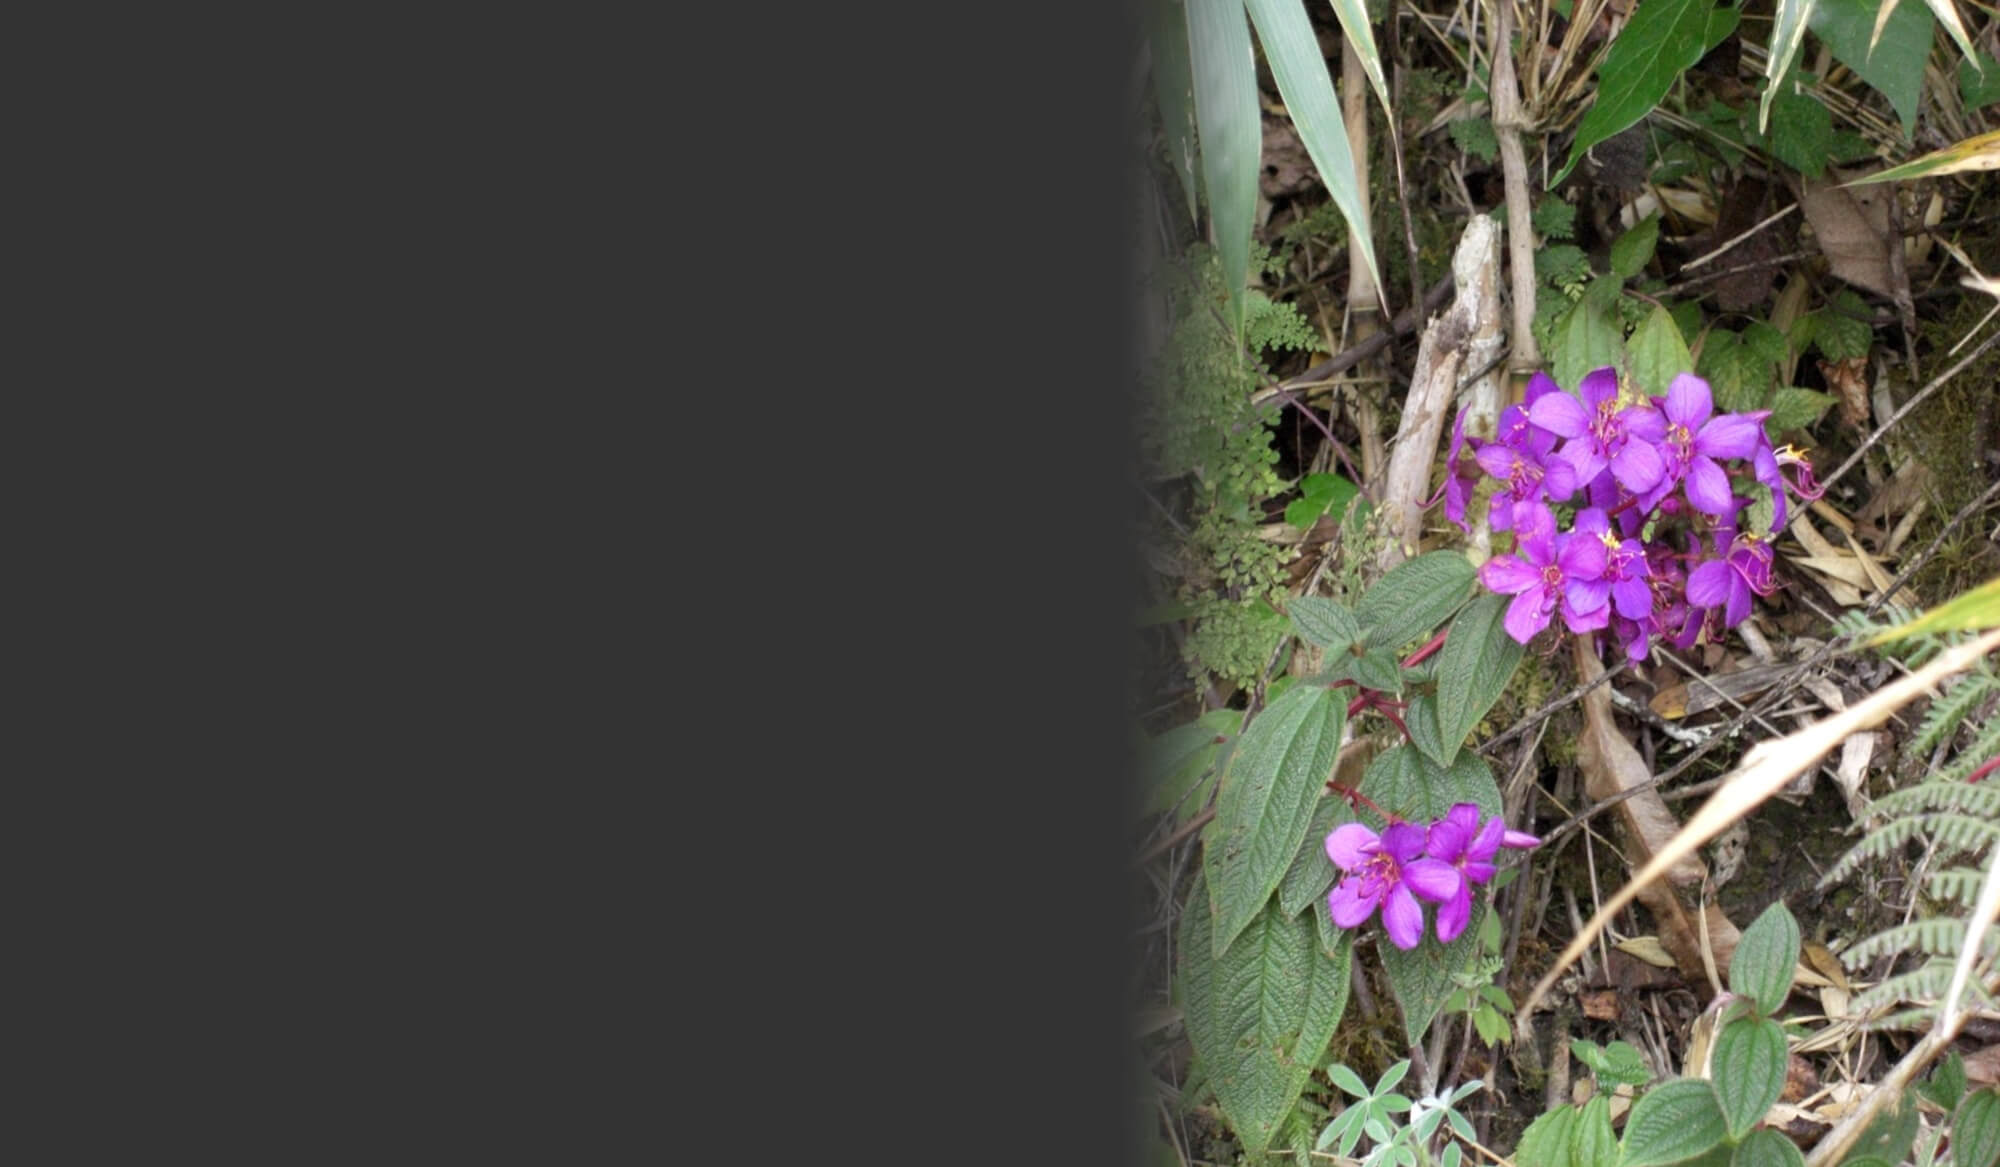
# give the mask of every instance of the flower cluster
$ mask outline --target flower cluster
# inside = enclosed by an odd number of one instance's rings
[[[1787,522],[1786,488],[1809,500],[1822,494],[1804,457],[1789,446],[1773,448],[1763,428],[1769,411],[1715,414],[1709,383],[1690,373],[1677,375],[1664,398],[1649,397],[1621,381],[1609,366],[1584,375],[1573,397],[1545,374],[1534,374],[1522,403],[1502,411],[1492,440],[1467,437],[1461,411],[1447,452],[1446,514],[1465,530],[1465,508],[1480,471],[1502,484],[1490,499],[1489,526],[1516,535],[1516,553],[1488,560],[1479,575],[1488,591],[1514,597],[1503,620],[1509,635],[1524,645],[1560,614],[1572,633],[1610,630],[1633,660],[1644,660],[1655,635],[1686,649],[1706,631],[1712,638],[1748,617],[1752,595],[1773,592],[1771,539]],[[1768,490],[1771,522],[1761,530],[1745,519]],[[1556,506],[1572,512],[1569,530],[1558,531]]]
[[[1380,905],[1386,932],[1399,949],[1415,949],[1423,934],[1423,915],[1416,896],[1438,903],[1435,934],[1445,944],[1461,935],[1470,920],[1472,887],[1491,880],[1496,870],[1493,861],[1499,847],[1530,848],[1541,843],[1534,835],[1506,829],[1498,816],[1481,823],[1479,809],[1474,803],[1458,803],[1442,818],[1423,828],[1407,822],[1393,822],[1379,834],[1359,822],[1338,826],[1324,841],[1328,857],[1346,875],[1329,895],[1328,906],[1334,924],[1351,929],[1367,921]]]

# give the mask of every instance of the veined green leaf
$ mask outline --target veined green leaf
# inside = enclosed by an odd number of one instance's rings
[[[1312,1069],[1322,1058],[1347,1001],[1351,964],[1321,952],[1310,919],[1267,904],[1226,955],[1216,955],[1209,944],[1213,931],[1208,893],[1197,885],[1185,908],[1181,932],[1181,994],[1186,1026],[1198,1060],[1205,1065],[1218,1100],[1250,1156],[1261,1157],[1299,1097]]]
[[[1956,1167],[1993,1167],[2000,1162],[2000,1087],[1989,1086],[1965,1096],[1957,1107],[1953,1125],[1953,1154]]]
[[[1577,1108],[1565,1103],[1537,1117],[1523,1133],[1514,1154],[1516,1163],[1532,1163],[1546,1167],[1572,1167],[1573,1134],[1578,1115]]]
[[[1876,1159],[1885,1164],[1898,1164],[1907,1156],[1916,1136],[1919,1125],[1919,1110],[1915,1093],[1906,1093],[1891,1100],[1864,1129],[1850,1147],[1843,1165],[1853,1165],[1868,1159]]]
[[[1621,279],[1628,279],[1641,273],[1656,248],[1659,230],[1659,213],[1654,212],[1622,234],[1612,243],[1609,254],[1609,262],[1612,273]]]
[[[1473,729],[1508,685],[1526,649],[1506,632],[1502,622],[1511,597],[1484,594],[1467,605],[1453,621],[1440,656],[1435,716],[1444,756],[1438,760],[1448,765]]]
[[[1361,637],[1361,629],[1354,614],[1343,606],[1323,597],[1299,596],[1291,599],[1287,605],[1293,625],[1304,638],[1316,645],[1337,652],[1347,652]]]
[[[1382,283],[1373,248],[1371,227],[1361,202],[1359,181],[1333,83],[1301,0],[1229,0],[1247,7],[1278,87],[1302,141],[1348,226],[1350,242],[1358,249],[1378,288]],[[1386,102],[1386,87],[1380,81],[1380,66],[1377,60],[1373,77]]]
[[[1717,1039],[1713,1055],[1715,1089],[1732,1138],[1739,1138],[1762,1120],[1783,1091],[1788,1065],[1786,1038],[1781,1028],[1773,1021],[1744,1016],[1726,1024]]]
[[[1618,1160],[1619,1148],[1617,1137],[1611,1126],[1609,1114],[1609,1094],[1598,1093],[1585,1103],[1579,1115],[1572,1133],[1571,1154],[1574,1167],[1614,1167]]]
[[[1906,137],[1913,131],[1922,88],[1925,65],[1932,46],[1934,23],[1929,9],[1914,3],[1897,3],[1870,52],[1876,16],[1887,0],[1817,0],[1808,22],[1834,55],[1890,100],[1903,124]]]
[[[1186,13],[1181,0],[1151,0],[1146,6],[1154,88],[1171,157],[1183,187],[1190,215],[1198,222],[1199,214],[1196,173],[1196,135]]]
[[[1483,816],[1499,815],[1502,809],[1499,789],[1486,762],[1473,752],[1461,750],[1450,765],[1442,767],[1405,742],[1382,753],[1366,768],[1360,791],[1381,808],[1420,824],[1442,817],[1459,801],[1478,804]],[[1359,812],[1361,820],[1378,831],[1386,825],[1375,813],[1364,806]]]
[[[1798,924],[1781,900],[1776,900],[1743,931],[1737,948],[1731,959],[1728,978],[1731,992],[1755,1000],[1759,1016],[1769,1017],[1782,1006],[1789,991],[1801,948],[1801,936]]]
[[[1693,370],[1694,361],[1674,319],[1665,309],[1655,306],[1629,339],[1626,346],[1626,368],[1637,386],[1649,396],[1666,396],[1675,375]]]
[[[1816,0],[1777,0],[1776,19],[1767,58],[1766,83],[1759,107],[1758,132],[1766,132],[1771,105],[1800,47]]]
[[[1612,311],[1587,292],[1556,320],[1551,357],[1551,375],[1565,391],[1574,393],[1582,377],[1597,368],[1619,364],[1623,346],[1621,330]],[[1610,286],[1601,280],[1592,286]]]
[[[1427,552],[1396,566],[1367,590],[1356,605],[1356,617],[1369,635],[1370,646],[1391,651],[1426,634],[1450,617],[1466,600],[1477,572],[1463,553],[1453,550]]]
[[[1805,1157],[1786,1135],[1774,1129],[1764,1128],[1750,1133],[1736,1148],[1730,1167],[1803,1167]]]
[[[1632,1108],[1625,1126],[1622,1167],[1647,1167],[1689,1159],[1721,1144],[1726,1135],[1725,1121],[1710,1081],[1684,1078],[1666,1081],[1642,1096]]]
[[[1479,933],[1490,907],[1476,901],[1466,930],[1448,945],[1439,944],[1435,932],[1435,906],[1426,906],[1424,929],[1419,946],[1407,951],[1397,948],[1384,934],[1377,950],[1386,977],[1404,1015],[1406,1035],[1411,1044],[1419,1044],[1448,996],[1457,988],[1453,975],[1469,972],[1477,959]]]
[[[1310,905],[1317,905],[1314,910],[1326,915],[1329,910],[1321,900],[1331,887],[1338,873],[1326,853],[1324,840],[1338,825],[1355,820],[1343,797],[1321,797],[1305,836],[1279,885],[1278,903],[1287,914],[1296,914]]]
[[[1223,776],[1217,798],[1217,815],[1204,834],[1204,864],[1207,884],[1215,905],[1213,946],[1219,954],[1229,952],[1235,940],[1263,908],[1286,871],[1308,829],[1316,801],[1335,761],[1345,717],[1345,700],[1317,684],[1295,685],[1251,722],[1243,734]]]
[[[1229,301],[1231,325],[1241,333],[1262,139],[1261,119],[1257,100],[1254,55],[1242,0],[1187,0],[1186,9],[1191,68],[1203,177]]]
[[[1220,709],[1208,712],[1195,720],[1148,740],[1140,749],[1140,771],[1148,789],[1142,809],[1147,814],[1160,813],[1174,808],[1217,759],[1217,752],[1223,743],[1216,739],[1233,737],[1242,714],[1234,710]]]
[[[1717,8],[1713,0],[1642,0],[1608,52],[1600,72],[1598,97],[1581,121],[1567,161],[1549,182],[1549,190],[1561,182],[1589,149],[1638,122],[1663,99],[1676,79],[1734,29],[1740,14],[1736,8]]]

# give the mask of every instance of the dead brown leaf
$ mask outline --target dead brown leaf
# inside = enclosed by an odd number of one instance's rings
[[[1820,250],[1827,257],[1832,273],[1842,280],[1886,297],[1896,294],[1888,248],[1901,240],[1891,238],[1886,188],[1839,186],[1850,177],[1830,167],[1823,179],[1804,181],[1799,199],[1804,215],[1816,234]]]
[[[1978,1086],[1989,1086],[2000,1082],[2000,1044],[1991,1044],[1963,1057],[1964,1067],[1968,1083]]]
[[[1853,428],[1865,428],[1869,419],[1867,358],[1865,354],[1836,362],[1818,361],[1817,365],[1826,381],[1828,389],[1838,397],[1839,415],[1843,423]]]
[[[1275,199],[1310,189],[1317,181],[1317,172],[1295,127],[1287,120],[1267,116],[1263,122],[1262,154],[1260,166],[1260,192],[1266,199]]]
[[[1716,904],[1701,902],[1701,887],[1709,873],[1700,858],[1691,852],[1673,865],[1662,880],[1648,884],[1636,894],[1653,915],[1659,940],[1690,984],[1708,985],[1708,975],[1702,958],[1701,917],[1706,914],[1706,930],[1717,976],[1724,976],[1741,933]],[[1585,726],[1578,748],[1578,761],[1588,796],[1600,802],[1647,783],[1652,778],[1641,756],[1615,724],[1609,690],[1601,685],[1583,698]],[[1627,860],[1642,867],[1678,833],[1682,825],[1655,790],[1647,789],[1618,803],[1613,811],[1625,840]],[[1574,650],[1581,681],[1588,683],[1604,671],[1587,640],[1578,640]]]

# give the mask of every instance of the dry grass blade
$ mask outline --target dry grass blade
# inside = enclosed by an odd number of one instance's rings
[[[2000,645],[2000,629],[1945,652],[1922,669],[1881,690],[1843,712],[1780,739],[1764,742],[1748,752],[1739,766],[1672,840],[1586,924],[1537,984],[1517,1012],[1524,1022],[1566,969],[1586,950],[1599,932],[1645,888],[1702,845],[1745,816],[1801,772],[1818,762],[1849,734],[1881,724],[1892,712]]]

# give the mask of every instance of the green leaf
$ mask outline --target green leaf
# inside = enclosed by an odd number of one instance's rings
[[[1606,1047],[1599,1047],[1594,1042],[1578,1039],[1571,1042],[1571,1051],[1580,1060],[1590,1067],[1603,1087],[1608,1088],[1618,1084],[1643,1085],[1651,1076],[1637,1048],[1621,1040],[1614,1040]]]
[[[1926,62],[1932,46],[1934,23],[1931,13],[1919,3],[1897,3],[1870,52],[1878,10],[1886,0],[1818,0],[1808,23],[1836,57],[1889,99],[1902,122],[1906,139],[1914,129]]]
[[[1796,387],[1781,387],[1776,392],[1770,406],[1772,412],[1766,423],[1768,431],[1775,434],[1791,428],[1806,428],[1816,423],[1825,410],[1835,403],[1835,398],[1828,394]]]
[[[1419,1043],[1449,995],[1456,989],[1455,976],[1472,970],[1478,958],[1478,932],[1490,907],[1476,903],[1468,927],[1450,945],[1441,945],[1435,936],[1434,911],[1427,911],[1422,940],[1416,948],[1404,952],[1385,939],[1376,947],[1388,982],[1404,1014],[1406,1036],[1412,1045]]]
[[[1578,1112],[1573,1105],[1564,1104],[1537,1117],[1522,1134],[1512,1159],[1518,1164],[1536,1164],[1542,1167],[1575,1167],[1572,1158],[1573,1138]]]
[[[1214,946],[1220,954],[1229,951],[1237,935],[1256,917],[1285,873],[1309,827],[1316,802],[1335,761],[1345,717],[1345,703],[1328,690],[1313,684],[1292,688],[1257,717],[1245,731],[1220,783],[1216,817],[1205,831],[1204,860],[1207,885],[1216,905]]]
[[[1241,717],[1238,711],[1219,709],[1147,741],[1140,751],[1140,773],[1148,788],[1143,810],[1147,815],[1174,809],[1215,762],[1217,753],[1223,743],[1216,739],[1233,737]]]
[[[1423,755],[1440,767],[1448,766],[1457,751],[1457,746],[1447,747],[1438,727],[1436,700],[1431,694],[1416,694],[1411,697],[1403,713],[1404,724],[1409,733],[1410,741]]]
[[[1873,330],[1865,318],[1869,311],[1865,303],[1851,291],[1843,291],[1831,302],[1814,313],[1814,344],[1828,361],[1837,361],[1867,354],[1873,345]]]
[[[1746,350],[1762,361],[1775,366],[1785,360],[1788,355],[1788,341],[1783,331],[1763,321],[1753,321],[1746,325],[1741,334],[1742,343]]]
[[[1919,1083],[1916,1088],[1921,1094],[1946,1111],[1955,1110],[1965,1093],[1967,1082],[1962,1059],[1955,1050],[1948,1052],[1937,1064],[1927,1080]]]
[[[1915,635],[1932,635],[1948,631],[1984,630],[2000,625],[2000,575],[1972,589],[1906,623],[1887,629],[1870,639],[1871,646]]]
[[[1344,477],[1329,473],[1306,474],[1300,483],[1301,497],[1287,506],[1285,513],[1285,522],[1301,528],[1311,526],[1321,515],[1327,515],[1337,522],[1342,518],[1350,501],[1358,495],[1358,488]]]
[[[1709,332],[1696,366],[1696,372],[1710,383],[1717,412],[1742,412],[1761,408],[1775,378],[1775,366],[1752,349],[1739,334],[1717,328]]]
[[[1640,389],[1650,396],[1666,396],[1674,376],[1694,370],[1694,360],[1674,319],[1665,309],[1655,306],[1634,332],[1627,343],[1627,371]]]
[[[1391,110],[1389,93],[1372,29],[1372,23],[1363,0],[1333,0],[1332,6],[1349,41],[1354,45],[1363,68],[1385,111]]]
[[[2000,60],[1981,52],[1973,59],[1960,60],[1957,75],[1963,101],[1968,111],[1975,110],[2000,100]],[[1983,68],[1975,68],[1974,59]]]
[[[1383,284],[1372,246],[1370,221],[1361,200],[1359,180],[1335,89],[1322,51],[1302,0],[1225,0],[1229,5],[1248,9],[1274,79],[1303,144],[1349,228],[1350,245],[1357,248],[1377,287]],[[1352,26],[1346,29],[1365,59],[1373,56],[1372,36],[1364,22],[1358,39]],[[1371,78],[1385,96],[1378,59]],[[1190,0],[1196,3],[1218,0]]]
[[[1549,183],[1550,189],[1561,182],[1590,148],[1635,124],[1659,104],[1682,73],[1723,40],[1734,29],[1740,14],[1736,8],[1717,9],[1712,0],[1643,0],[1606,55],[1599,77],[1597,98],[1580,123],[1568,160]]]
[[[1891,1101],[1861,1133],[1850,1148],[1844,1164],[1854,1164],[1865,1159],[1876,1159],[1887,1165],[1898,1164],[1907,1156],[1916,1136],[1919,1124],[1919,1111],[1914,1095],[1906,1094]]]
[[[1299,596],[1289,600],[1289,610],[1292,623],[1305,639],[1328,650],[1345,652],[1361,639],[1361,630],[1355,615],[1345,607],[1323,597]]]
[[[1616,1167],[1620,1150],[1617,1138],[1612,1129],[1609,1116],[1609,1096],[1600,1092],[1584,1104],[1573,1130],[1571,1151],[1573,1167]]]
[[[1760,101],[1757,129],[1761,133],[1766,131],[1773,98],[1779,91],[1801,44],[1815,0],[1777,0],[1776,19],[1767,55],[1766,86]]]
[[[1270,905],[1256,916],[1227,955],[1213,954],[1209,896],[1196,886],[1186,906],[1181,932],[1182,1003],[1187,1031],[1198,1059],[1206,1066],[1216,1097],[1250,1156],[1260,1157],[1297,1101],[1313,1068],[1320,1062],[1344,1008],[1350,983],[1350,965],[1320,953],[1310,921]]]
[[[1731,961],[1728,978],[1731,992],[1755,1000],[1759,1016],[1769,1017],[1781,1008],[1789,991],[1801,947],[1799,924],[1781,901],[1773,902],[1743,933]]]
[[[1402,692],[1403,675],[1399,660],[1394,652],[1384,648],[1373,648],[1354,661],[1353,674],[1358,684],[1364,688],[1394,694]]]
[[[1473,1024],[1482,1041],[1490,1045],[1500,1043],[1508,1039],[1510,1031],[1509,1025],[1501,1014],[1489,1005],[1481,1004],[1473,1012]]]
[[[1238,334],[1242,329],[1262,138],[1261,116],[1257,99],[1254,57],[1242,0],[1186,0],[1186,15],[1203,178],[1229,302],[1229,319]]]
[[[1154,87],[1171,160],[1182,183],[1189,212],[1198,222],[1199,210],[1196,181],[1196,137],[1186,15],[1181,0],[1154,0],[1146,5]]]
[[[1383,809],[1417,823],[1427,823],[1444,816],[1456,802],[1470,802],[1479,806],[1484,817],[1501,814],[1500,791],[1486,762],[1474,753],[1462,750],[1450,765],[1442,767],[1406,743],[1382,752],[1370,764],[1362,777],[1361,792]],[[1364,805],[1358,813],[1363,821],[1378,831],[1387,824]]]
[[[1531,219],[1533,229],[1539,234],[1550,239],[1568,239],[1573,237],[1576,208],[1559,197],[1552,196],[1544,199],[1535,206]]]
[[[1715,1089],[1732,1138],[1739,1138],[1762,1120],[1783,1091],[1788,1063],[1785,1034],[1774,1021],[1745,1017],[1730,1022],[1722,1027],[1713,1055]]]
[[[1329,796],[1321,798],[1305,837],[1279,885],[1278,902],[1286,914],[1296,914],[1322,898],[1333,884],[1337,871],[1326,854],[1325,839],[1338,825],[1355,820],[1344,799]],[[1323,905],[1316,909],[1321,914],[1328,914]]]
[[[1578,383],[1585,374],[1598,368],[1619,364],[1622,350],[1622,331],[1613,313],[1586,294],[1555,320],[1551,359],[1551,375],[1565,391],[1575,393]],[[1662,0],[1647,0],[1658,4]]]
[[[1956,1109],[1953,1125],[1953,1151],[1955,1167],[1993,1167],[2000,1162],[2000,1087],[1989,1086],[1966,1096]]]
[[[1497,135],[1490,119],[1485,117],[1468,117],[1455,120],[1447,124],[1452,141],[1468,155],[1489,163],[1497,159],[1499,148]]]
[[[1795,82],[1786,81],[1775,103],[1767,92],[1765,104],[1773,110],[1770,122],[1770,145],[1772,153],[1781,161],[1810,178],[1821,178],[1834,145],[1834,132],[1830,112],[1823,102],[1809,94],[1798,92]]]
[[[1702,1154],[1721,1144],[1726,1135],[1725,1121],[1711,1084],[1703,1079],[1672,1079],[1654,1088],[1634,1103],[1625,1126],[1622,1167],[1638,1167],[1674,1163]]]
[[[1974,57],[1976,51],[1955,9],[1954,0],[1925,0],[1933,14],[1944,27],[1962,54],[1969,58]]]
[[[1641,274],[1656,249],[1659,229],[1659,213],[1654,212],[1622,234],[1610,245],[1609,260],[1612,273],[1622,279],[1628,279]]]
[[[1394,650],[1425,636],[1446,620],[1467,600],[1477,571],[1459,550],[1427,552],[1394,567],[1364,593],[1356,606],[1356,614],[1364,629],[1369,630],[1369,643],[1376,647]]]
[[[1435,711],[1436,725],[1445,755],[1436,759],[1447,766],[1474,728],[1509,684],[1526,650],[1507,633],[1502,622],[1510,597],[1484,594],[1467,605],[1452,622],[1440,655]]]
[[[1752,1132],[1736,1147],[1730,1167],[1803,1167],[1804,1158],[1798,1147],[1787,1137],[1775,1129],[1766,1128]]]

